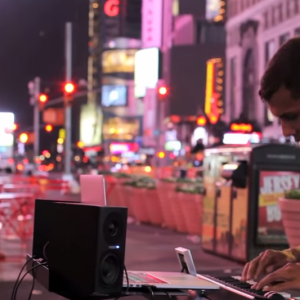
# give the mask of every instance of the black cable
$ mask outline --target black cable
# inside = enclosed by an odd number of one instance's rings
[[[206,295],[204,291],[201,291],[200,297],[205,298],[208,300],[213,300],[211,298]]]
[[[35,271],[36,270],[32,270],[32,275],[33,279],[31,288],[28,298],[28,300],[31,300],[32,294],[34,289],[35,283],[35,273],[34,275]],[[32,268],[34,265],[34,261],[32,264]]]
[[[172,300],[172,298],[170,294],[165,290],[161,289],[158,289],[158,291],[162,291],[161,292],[166,294],[169,299]]]
[[[124,266],[124,270],[126,278],[127,285],[126,294],[128,292],[129,288],[129,278],[127,270],[125,264]]]
[[[48,261],[48,259],[46,253],[46,249],[49,244],[49,241],[44,245],[43,250],[43,255],[44,259]]]
[[[21,275],[24,269],[30,261],[34,259],[34,257],[30,257],[32,258],[28,259],[22,267],[20,271],[16,281],[13,288],[12,292],[11,299],[12,300],[14,299],[15,290]]]
[[[127,293],[130,287],[129,284],[129,279],[127,270],[125,264],[124,266],[123,273],[125,273],[126,279],[126,286],[127,284],[126,288],[126,292],[124,293]],[[114,299],[114,300],[118,300],[120,298],[124,296],[123,294],[119,296]]]
[[[39,264],[33,267],[26,272],[19,281],[16,288],[15,293],[13,300],[16,300],[17,292],[19,288],[20,285],[26,276],[35,269],[42,266],[46,265],[48,263],[42,263],[40,264]]]
[[[151,287],[152,286],[147,285],[143,285],[142,287],[146,287],[148,290],[151,296],[151,300],[155,300],[154,299],[155,296],[153,291]]]

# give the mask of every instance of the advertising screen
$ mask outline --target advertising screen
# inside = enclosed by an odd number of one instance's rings
[[[287,244],[287,241],[282,222],[281,212],[278,203],[278,198],[283,197],[284,195],[284,191],[296,188],[299,188],[300,173],[288,171],[269,171],[261,170],[259,174],[259,183],[258,206],[257,244],[266,245],[274,245]]]
[[[157,83],[159,78],[159,48],[149,48],[147,49],[143,49],[136,52],[135,59],[135,63],[134,80],[135,88],[134,92],[136,98],[141,98],[145,97],[147,87],[148,88],[156,88]]]
[[[102,57],[102,64],[103,72],[104,74],[115,73],[134,73],[134,69],[135,53],[138,51],[134,49],[124,49],[118,50],[120,49],[116,50],[108,50],[103,52]]]
[[[101,144],[102,126],[102,121],[103,119],[101,110],[98,107],[95,111],[95,106],[93,105],[84,105],[81,107],[80,120],[80,141],[82,141],[85,147],[87,147]]]
[[[112,154],[120,154],[128,152],[137,152],[139,147],[137,143],[111,143],[109,147],[111,155]]]
[[[209,21],[219,22],[224,20],[224,16],[226,12],[226,0],[206,0],[206,19]]]
[[[102,87],[102,93],[101,105],[108,107],[125,106],[127,103],[127,86],[121,85],[105,85],[103,86]]]
[[[13,131],[13,127],[15,118],[13,113],[3,112],[1,112],[0,115],[0,157],[3,158],[9,158],[13,156],[13,146],[14,142]]]

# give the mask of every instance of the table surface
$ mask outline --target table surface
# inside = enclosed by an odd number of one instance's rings
[[[21,188],[36,188],[40,187],[36,184],[24,183],[16,183],[18,184],[12,183],[7,183],[3,184],[3,186],[4,189],[8,188],[6,189]]]
[[[19,198],[31,198],[35,196],[31,193],[7,193],[3,192],[5,193],[0,193],[0,201],[5,200],[11,200]]]

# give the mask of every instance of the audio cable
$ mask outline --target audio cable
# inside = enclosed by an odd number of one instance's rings
[[[35,257],[31,257],[30,259],[26,261],[24,265],[22,267],[18,275],[17,279],[15,283],[12,291],[11,300],[14,300],[15,296],[14,297],[15,293],[16,287],[20,278],[21,275],[23,271],[29,262],[33,260],[34,258]]]
[[[34,266],[27,271],[21,278],[17,284],[17,285],[14,292],[14,298],[13,296],[12,300],[16,300],[17,293],[20,286],[20,285],[26,276],[32,272],[36,269],[47,264],[46,262],[39,264]],[[31,298],[32,290],[30,296],[29,294],[29,299]]]

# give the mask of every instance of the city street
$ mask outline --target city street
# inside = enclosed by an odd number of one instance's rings
[[[200,272],[213,271],[211,270],[241,269],[239,265],[221,258],[204,253],[201,249],[200,244],[195,244],[188,240],[186,235],[176,233],[170,230],[159,228],[152,226],[132,224],[128,224],[126,252],[126,266],[128,270],[176,271],[181,270],[175,255],[174,248],[179,246],[191,249],[197,270]],[[9,261],[0,263],[0,299],[9,300],[12,292],[13,284],[17,277],[23,262],[11,262]],[[62,298],[45,291],[39,284],[36,284],[32,299],[55,300],[61,300]],[[14,255],[20,253],[20,244],[16,241],[1,241],[1,251],[3,251],[8,255]],[[27,299],[31,286],[31,277],[27,275],[26,279],[20,287],[17,299]],[[66,196],[56,196],[57,198],[64,199],[69,198]],[[70,196],[74,199],[78,199],[78,196]],[[31,241],[28,246],[30,250]]]

